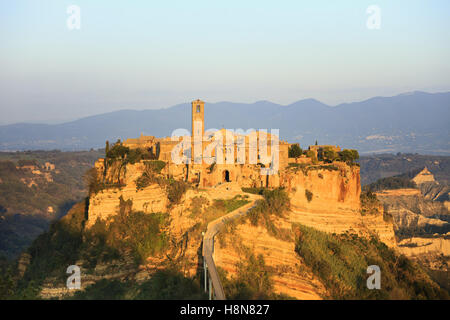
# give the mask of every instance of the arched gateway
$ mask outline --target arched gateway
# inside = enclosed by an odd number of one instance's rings
[[[223,173],[223,181],[225,182],[229,182],[231,181],[230,176],[230,174],[228,170],[224,170]]]

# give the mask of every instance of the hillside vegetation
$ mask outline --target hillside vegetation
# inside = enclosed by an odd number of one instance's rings
[[[50,281],[54,287],[64,287],[67,277],[66,270],[69,265],[76,264],[82,266],[85,274],[95,274],[98,267],[105,268],[111,273],[131,272],[132,274],[138,272],[138,266],[149,257],[161,258],[163,261],[161,270],[152,275],[150,279],[139,282],[118,278],[107,280],[103,277],[85,290],[76,294],[73,298],[78,299],[178,299],[185,298],[204,299],[199,280],[185,277],[176,261],[170,258],[174,249],[171,235],[166,231],[169,220],[168,215],[164,213],[145,214],[141,212],[133,211],[131,202],[122,200],[119,213],[107,221],[97,221],[91,229],[85,230],[86,207],[84,202],[76,204],[65,217],[51,225],[49,231],[39,236],[27,251],[32,258],[23,277],[18,277],[17,268],[10,264],[4,266],[5,272],[0,277],[0,299],[38,299],[40,291]]]
[[[186,208],[186,215],[198,222],[188,229],[183,236],[178,238],[170,232],[173,216],[165,212],[146,213],[134,210],[132,200],[124,200],[121,196],[118,212],[103,220],[98,219],[90,228],[85,228],[89,203],[89,198],[74,205],[67,215],[52,224],[47,232],[40,235],[27,250],[31,262],[22,268],[27,270],[23,276],[19,276],[18,268],[11,265],[9,270],[0,279],[0,297],[37,299],[48,288],[64,288],[67,277],[66,270],[69,265],[75,264],[83,268],[84,282],[93,284],[71,298],[82,299],[171,299],[190,298],[201,299],[205,298],[201,285],[201,276],[186,276],[186,266],[196,262],[186,260],[185,253],[188,245],[201,249],[201,231],[206,230],[207,223],[248,203],[247,196],[237,195],[233,198],[208,200],[198,196],[192,199],[191,206]],[[147,279],[135,280],[143,266]],[[168,191],[167,198],[172,195]]]
[[[379,191],[384,190],[388,190],[408,188],[417,188],[417,185],[408,177],[404,175],[397,175],[399,176],[388,177],[377,180],[377,181],[363,187],[363,190]]]
[[[193,300],[205,300],[208,298],[204,291],[200,286],[198,281],[184,277],[183,274],[174,270],[163,270],[155,273],[150,279],[139,284],[132,281],[106,280],[101,280],[93,285],[89,286],[86,290],[78,292],[72,297],[66,298],[69,300],[180,300],[184,299]]]
[[[354,234],[347,233],[338,235],[325,233],[300,224],[294,226],[296,237],[296,251],[303,260],[323,282],[329,293],[329,298],[336,299],[450,299],[449,294],[435,283],[431,279],[421,267],[404,256],[398,254],[374,237],[368,239],[359,237]],[[368,290],[366,283],[367,277],[366,268],[371,265],[376,265],[380,267],[381,273],[381,290]]]
[[[46,151],[28,151],[24,152],[0,152],[0,254],[10,259],[15,257],[40,234],[48,228],[50,221],[58,219],[66,214],[73,204],[83,199],[87,195],[83,177],[87,169],[93,166],[96,159],[102,154],[98,151],[74,152]],[[44,167],[47,161],[56,167],[49,170]]]

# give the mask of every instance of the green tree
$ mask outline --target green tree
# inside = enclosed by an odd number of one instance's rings
[[[356,160],[359,159],[359,154],[357,150],[351,149],[345,149],[339,153],[340,159],[345,162],[350,163],[351,163]]]
[[[183,181],[173,180],[171,180],[167,186],[167,196],[171,204],[178,204],[181,200],[182,196],[184,195],[188,188],[188,184]]]
[[[351,150],[353,157],[354,160],[358,160],[359,158],[359,154],[357,150],[353,149],[351,149]]]
[[[323,160],[324,160],[328,162],[332,162],[336,159],[338,158],[338,154],[331,148],[329,147],[325,147],[323,151]]]
[[[15,280],[14,282],[12,271],[10,267],[8,268],[4,267],[6,268],[0,268],[1,273],[0,276],[0,299],[3,300],[10,298],[13,296],[15,288]]]
[[[130,149],[127,147],[123,146],[119,138],[119,140],[111,147],[106,155],[107,158],[112,159],[125,159],[126,155],[129,153]]]
[[[288,151],[288,154],[289,158],[296,158],[300,157],[302,153],[302,149],[300,147],[298,143],[296,143],[291,145]]]
[[[314,164],[317,163],[318,160],[316,154],[313,150],[310,150],[306,151],[306,156],[312,159],[312,163]]]
[[[264,257],[260,254],[256,256],[251,252],[246,260],[240,261],[237,265],[237,275],[228,280],[226,277],[226,272],[219,268],[224,286],[225,293],[227,298],[235,300],[262,299],[274,299],[272,273],[265,263]]]
[[[106,155],[107,160],[107,164],[111,165],[115,160],[120,160],[120,165],[118,169],[117,178],[117,183],[119,184],[121,183],[120,178],[121,172],[128,162],[127,157],[130,153],[130,148],[123,145],[119,138],[116,143],[112,146]],[[134,157],[135,153],[133,153]]]
[[[96,168],[90,168],[86,173],[84,177],[84,179],[88,187],[89,196],[98,193],[103,187],[103,185],[99,176]]]

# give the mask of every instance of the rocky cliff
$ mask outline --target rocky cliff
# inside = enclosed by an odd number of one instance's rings
[[[158,212],[166,212],[168,203],[167,196],[165,192],[159,185],[155,183],[138,190],[136,183],[137,179],[143,175],[146,166],[142,163],[129,164],[121,170],[120,180],[122,186],[114,186],[102,190],[90,196],[89,203],[88,219],[86,225],[89,229],[97,219],[103,220],[118,213],[120,198],[124,200],[132,200],[133,204],[133,210],[137,211],[141,211],[145,213]],[[105,175],[105,181],[114,181],[118,174],[119,169],[117,163],[108,169]]]
[[[361,193],[360,180],[360,171],[358,166],[349,166],[343,163],[335,163],[327,166],[319,165],[306,170],[295,170],[287,176],[287,186],[291,193],[292,212],[290,218],[292,222],[296,222],[313,227],[319,230],[332,233],[341,233],[347,231],[351,231],[362,235],[375,234],[389,246],[395,246],[395,236],[392,222],[385,218],[381,209],[377,214],[361,214],[360,197]]]
[[[295,243],[292,228],[295,223],[299,223],[332,233],[340,233],[348,231],[365,236],[376,234],[387,244],[391,246],[395,245],[395,240],[392,223],[384,220],[382,213],[361,215],[360,197],[361,193],[359,167],[355,165],[351,166],[344,163],[321,164],[291,167],[279,174],[279,184],[285,188],[290,197],[291,209],[285,217],[274,222],[283,235],[276,237],[262,227],[252,225],[248,222],[237,225],[231,234],[227,234],[221,241],[216,241],[214,257],[216,264],[231,276],[236,273],[237,264],[248,259],[247,255],[242,249],[242,244],[255,254],[262,254],[273,275],[274,292],[298,299],[320,299],[327,295],[326,289],[295,252]],[[109,167],[106,173],[106,181],[120,181],[121,185],[104,189],[90,196],[87,227],[91,227],[98,218],[104,220],[118,213],[121,200],[132,200],[133,210],[146,213],[157,212],[169,212],[170,216],[169,228],[172,244],[168,256],[182,264],[185,275],[194,276],[201,267],[201,257],[199,253],[201,246],[201,232],[206,227],[206,223],[221,214],[213,205],[217,199],[230,199],[244,194],[237,182],[226,183],[203,189],[194,188],[188,189],[177,205],[170,205],[166,190],[156,182],[139,189],[135,183],[145,171],[144,163],[128,164],[125,168]],[[149,257],[142,267],[146,272],[150,273],[164,265],[160,257]]]
[[[428,269],[436,281],[445,287],[450,288],[449,274],[450,248],[450,216],[448,204],[449,188],[446,184],[435,181],[433,174],[426,167],[410,180],[415,182],[416,188],[406,188],[390,190],[382,190],[376,193],[378,198],[383,204],[385,211],[393,217],[396,233],[399,239],[398,246],[398,251],[410,258],[417,261]]]
[[[410,234],[427,233],[431,234],[436,233],[444,234],[450,231],[450,216],[448,210],[442,202],[430,200],[423,195],[419,189],[396,189],[394,190],[385,190],[377,192],[377,196],[384,205],[385,209],[393,217],[396,228],[400,233]]]
[[[274,222],[279,231],[279,235],[275,236],[269,233],[265,227],[253,225],[247,221],[239,223],[231,233],[226,231],[218,236],[215,249],[214,257],[216,264],[227,272],[229,279],[237,275],[239,262],[247,259],[249,253],[264,255],[266,264],[273,274],[274,290],[280,294],[284,294],[297,299],[321,299],[327,296],[327,290],[313,274],[309,268],[295,252],[295,236],[292,230],[297,222],[330,233],[342,233],[346,232],[355,233],[361,236],[377,235],[383,242],[392,247],[396,245],[393,223],[384,217],[382,207],[377,214],[361,215],[360,196],[360,184],[359,167],[339,164],[292,168],[282,176],[281,182],[289,192],[291,209],[283,218],[276,218]]]
[[[220,234],[217,238],[215,245],[214,259],[217,266],[226,271],[229,279],[237,275],[238,263],[247,260],[249,251],[255,255],[262,254],[268,268],[273,275],[272,278],[275,293],[283,294],[296,299],[301,299],[316,300],[324,298],[326,294],[326,289],[296,253],[295,248],[294,236],[291,230],[291,224],[288,217],[285,219],[281,219],[277,221],[278,227],[283,228],[285,238],[281,239],[269,234],[265,227],[257,226],[253,226],[248,222],[237,225],[232,234]]]
[[[360,208],[360,194],[361,192],[359,166],[349,166],[341,162],[336,162],[328,165],[312,165],[301,167],[293,167],[284,175],[282,183],[292,195],[291,198],[291,204],[294,208],[311,212],[325,212],[334,213],[344,211],[358,212]]]

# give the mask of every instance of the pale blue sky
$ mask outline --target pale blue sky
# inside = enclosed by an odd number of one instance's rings
[[[450,0],[379,0],[255,1],[236,0],[218,1],[173,1],[13,0],[0,0],[0,124],[19,122],[56,122],[121,109],[144,109],[165,107],[199,98],[212,102],[224,101],[251,102],[264,99],[285,105],[304,98],[315,98],[330,105],[382,95],[388,96],[408,91],[419,90],[433,92],[450,90]],[[68,30],[66,8],[73,3],[81,7],[81,30]],[[367,7],[374,4],[381,8],[381,30],[366,29]]]

